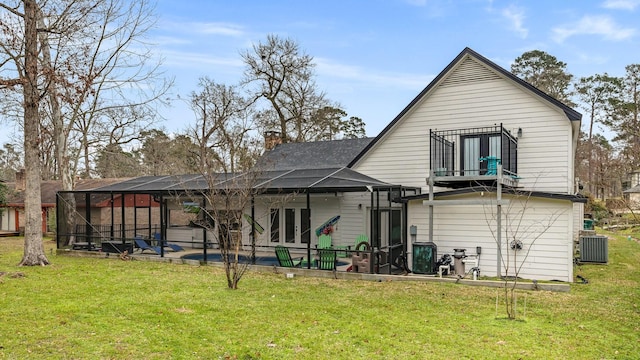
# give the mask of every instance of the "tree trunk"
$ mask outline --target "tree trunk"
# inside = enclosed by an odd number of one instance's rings
[[[37,5],[35,0],[24,0],[25,42],[25,57],[23,95],[24,93],[24,138],[26,182],[25,201],[25,240],[24,255],[19,266],[47,265],[49,262],[45,255],[42,239],[42,229],[41,184],[41,174],[39,153],[40,149],[39,118],[38,110],[39,100],[37,85],[37,46],[38,42],[37,35]]]
[[[58,96],[58,91],[51,58],[51,50],[47,32],[39,33],[39,41],[40,39],[43,66],[46,67],[45,71],[50,77],[47,82],[48,85],[46,90],[50,103],[52,120],[54,132],[54,142],[55,156],[57,164],[57,175],[62,184],[62,191],[73,191],[73,179],[68,152],[68,137],[69,129],[65,126]],[[62,234],[69,234],[73,232],[75,221],[75,197],[68,193],[61,196],[61,202],[59,203],[62,208],[58,213],[62,215],[62,221],[59,222],[60,226],[56,231]],[[45,26],[42,12],[38,8],[38,25],[44,28]],[[72,245],[74,242],[74,236],[66,236],[65,245]]]

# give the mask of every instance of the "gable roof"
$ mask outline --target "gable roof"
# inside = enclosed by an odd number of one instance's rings
[[[508,79],[520,85],[545,101],[558,108],[565,114],[570,121],[581,121],[582,114],[547,94],[486,58],[468,47],[467,47],[451,62],[411,101],[363,150],[363,151],[354,158],[347,166],[352,167],[383,137],[420,101],[434,88],[440,83],[443,78],[449,74],[451,70],[455,67],[468,56],[470,56],[504,76]]]
[[[256,166],[267,171],[276,171],[298,169],[314,169],[337,168],[345,167],[374,139],[370,137],[368,138],[346,139],[339,140],[308,142],[279,144],[271,150],[266,152],[259,160]]]

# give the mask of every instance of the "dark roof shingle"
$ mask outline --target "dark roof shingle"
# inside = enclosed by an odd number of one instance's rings
[[[337,168],[346,167],[374,138],[359,138],[357,139],[344,139],[340,140],[294,143],[279,144],[275,148],[265,153],[259,160],[257,166],[267,171],[274,170],[311,169]]]

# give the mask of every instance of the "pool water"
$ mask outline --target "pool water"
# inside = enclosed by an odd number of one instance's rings
[[[257,256],[255,264],[265,266],[279,266],[278,259],[274,256]],[[191,254],[185,255],[181,257],[182,259],[204,261],[204,254],[200,253],[195,254]],[[222,262],[222,258],[221,254],[217,253],[213,253],[211,254],[207,254],[207,262]],[[239,263],[250,263],[251,261],[250,257],[245,255],[239,255]],[[343,260],[338,259],[336,266],[348,265],[349,263]]]

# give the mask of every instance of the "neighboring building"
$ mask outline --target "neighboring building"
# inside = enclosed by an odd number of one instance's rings
[[[6,204],[0,205],[3,211],[0,212],[0,231],[15,232],[24,232],[24,193],[26,189],[26,181],[24,169],[16,174],[16,182],[5,182],[8,192]],[[41,198],[42,230],[44,233],[53,232],[55,229],[55,220],[56,192],[62,190],[62,181],[52,180],[41,182]],[[76,190],[87,190],[126,180],[127,179],[79,179],[76,184]]]
[[[309,253],[318,240],[318,229],[335,219],[331,232],[333,245],[353,247],[360,234],[368,236],[372,246],[380,251],[380,272],[404,254],[412,267],[415,246],[431,242],[437,244],[437,254],[457,254],[464,248],[469,256],[481,251],[477,265],[485,276],[515,275],[529,279],[573,281],[574,244],[583,225],[583,205],[587,200],[575,192],[574,160],[579,134],[581,115],[468,48],[461,52],[376,138],[304,143],[279,144],[276,132],[265,134],[268,148],[257,166],[262,172],[253,187],[255,194],[250,204],[234,210],[249,215],[234,230],[246,245],[253,243],[265,247],[283,245]],[[197,242],[222,236],[217,226],[212,233],[179,224],[172,226],[174,217],[185,213],[190,193],[211,190],[200,177],[144,177],[97,189],[87,194],[109,196],[137,193],[160,199],[160,220],[147,222],[160,224],[162,236],[170,241]],[[228,188],[235,176],[223,176],[214,189]],[[251,232],[255,221],[267,232]],[[203,198],[200,206],[208,206]]]

